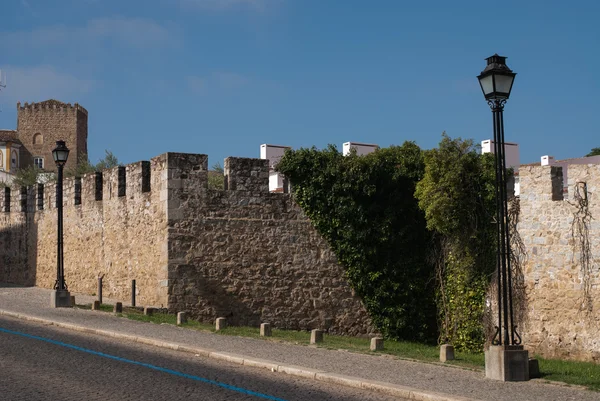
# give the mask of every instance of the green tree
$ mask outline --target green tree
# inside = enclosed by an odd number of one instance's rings
[[[414,193],[416,184],[422,177],[424,170],[423,156],[419,147],[414,142],[407,142],[400,146],[394,146],[363,156],[352,155],[344,157],[332,144],[325,150],[310,149],[288,150],[276,168],[291,180],[295,199],[310,219],[312,223],[328,242],[345,270],[350,283],[363,302],[377,328],[387,337],[424,341],[433,341],[437,334],[434,297],[433,265],[427,259],[431,238],[426,226],[423,212],[419,209]]]
[[[15,176],[11,184],[11,187],[28,187],[34,185],[38,182],[38,176],[45,171],[35,166],[29,166],[29,167],[18,169],[15,174]]]
[[[586,157],[600,155],[600,147],[595,147],[597,148],[592,148],[590,152],[586,155]]]
[[[80,177],[88,173],[100,171],[123,165],[113,153],[109,150],[105,150],[105,157],[101,159],[94,165],[90,163],[88,158],[86,154],[81,155],[75,167],[72,167],[65,170],[65,177]]]
[[[492,154],[480,155],[472,140],[452,139],[444,133],[438,148],[426,151],[424,156],[425,170],[423,178],[417,185],[415,195],[426,217],[427,226],[435,235],[437,255],[437,293],[436,298],[439,317],[441,340],[450,342],[458,348],[473,351],[481,351],[485,339],[483,323],[487,287],[495,266],[494,251],[495,225],[492,224],[495,207],[495,190],[494,159]]]
[[[113,168],[118,166],[122,166],[122,162],[121,164],[118,159],[111,151],[107,150],[105,150],[105,157],[99,160],[97,164],[95,166],[96,171],[101,171],[105,169],[108,169]]]

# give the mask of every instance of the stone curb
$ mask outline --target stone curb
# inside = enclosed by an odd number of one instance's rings
[[[57,322],[33,316],[7,311],[0,309],[0,316],[6,316],[47,325],[51,325],[69,330],[109,337],[193,354],[200,356],[246,366],[268,369],[274,372],[280,372],[295,376],[319,381],[368,390],[417,401],[479,401],[475,399],[430,392],[385,382],[381,382],[298,366],[292,365],[281,365],[274,361],[253,358],[231,353],[167,342],[146,337],[141,337],[122,333],[91,328],[68,323]]]

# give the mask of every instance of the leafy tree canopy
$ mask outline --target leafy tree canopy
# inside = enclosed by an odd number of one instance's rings
[[[417,185],[415,194],[426,217],[427,227],[434,233],[435,239],[432,249],[437,250],[437,287],[436,297],[442,342],[450,342],[459,349],[481,352],[485,339],[483,322],[485,310],[485,302],[490,276],[495,266],[495,251],[494,242],[496,225],[492,224],[495,208],[495,179],[494,156],[490,154],[480,155],[472,140],[452,139],[444,133],[439,147],[425,152],[425,172],[423,178]]]
[[[600,147],[594,147],[596,148],[592,148],[590,152],[586,155],[586,157],[600,155]]]

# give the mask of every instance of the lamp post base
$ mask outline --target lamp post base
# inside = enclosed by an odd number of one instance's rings
[[[67,307],[72,307],[70,294],[68,290],[52,290],[50,300],[52,308]]]
[[[524,350],[523,346],[518,345],[508,346],[501,345],[497,346],[492,345],[485,353],[485,368],[486,378],[503,381],[525,381],[529,380],[529,364],[528,351]]]

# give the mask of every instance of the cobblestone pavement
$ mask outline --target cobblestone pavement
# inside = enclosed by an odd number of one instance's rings
[[[52,326],[46,326],[0,316],[0,329],[27,334],[76,346],[80,349],[70,348],[46,341],[0,330],[0,349],[2,373],[0,377],[0,398],[5,401],[29,400],[59,401],[68,400],[110,401],[135,400],[272,400],[289,401],[298,400],[357,401],[394,400],[395,398],[363,390],[311,380],[194,356],[194,355],[161,348],[144,346],[134,343],[122,343],[114,339],[92,335],[85,335]],[[84,350],[92,350],[117,359],[91,353]]]
[[[483,373],[445,366],[407,361],[387,356],[376,356],[286,344],[263,340],[221,335],[178,328],[173,326],[143,323],[115,317],[109,314],[77,309],[50,309],[49,304],[49,290],[37,288],[0,287],[0,311],[22,314],[58,322],[131,335],[150,338],[161,341],[231,353],[314,369],[402,386],[407,386],[423,393],[438,393],[481,400],[530,400],[537,401],[560,400],[599,401],[600,394],[579,388],[547,384],[540,379],[516,383],[506,383],[485,379]],[[94,298],[77,295],[77,303],[91,302]]]

